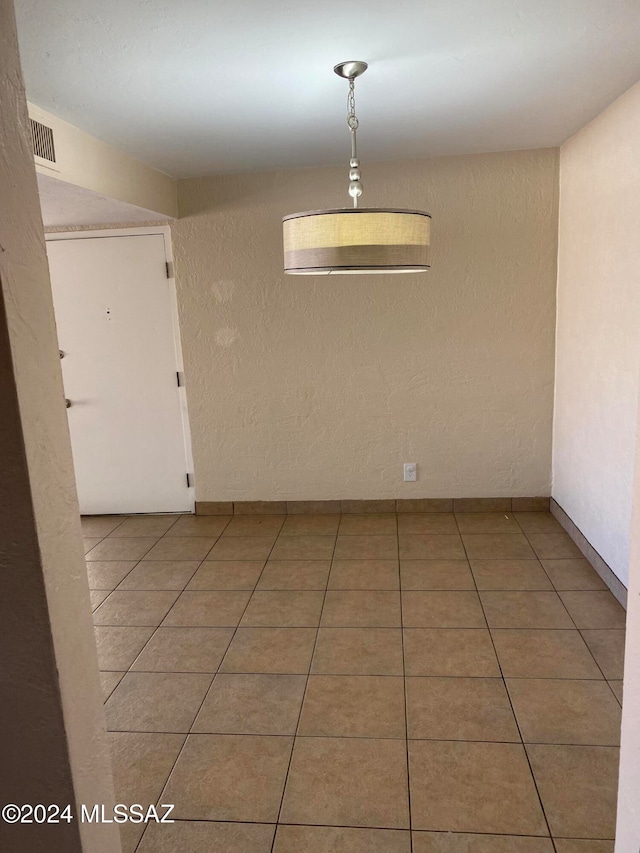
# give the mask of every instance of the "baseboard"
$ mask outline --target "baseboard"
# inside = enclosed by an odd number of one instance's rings
[[[589,542],[584,535],[558,503],[551,497],[550,502],[550,511],[561,525],[619,602],[627,610],[627,589],[602,557]]]
[[[363,500],[287,501],[196,501],[196,515],[297,514],[324,514],[357,513],[361,514],[399,512],[420,513],[429,512],[504,512],[549,511],[550,497],[519,497],[493,498],[435,498]]]

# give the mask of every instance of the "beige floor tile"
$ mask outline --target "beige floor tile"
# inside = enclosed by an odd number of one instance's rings
[[[521,836],[460,834],[443,832],[435,833],[418,831],[413,833],[413,853],[553,853],[554,849],[550,839]]]
[[[616,803],[619,751],[616,747],[590,746],[563,746],[535,744],[526,747],[552,835],[568,838],[614,839],[615,831]]]
[[[557,590],[595,590],[606,589],[606,585],[586,559],[544,559],[542,565]]]
[[[582,554],[571,538],[565,532],[559,533],[528,533],[527,537],[535,552],[539,559],[549,559],[582,558]]]
[[[118,538],[110,537],[101,540],[92,547],[86,554],[87,561],[124,561],[132,560],[136,561],[142,559],[156,543],[157,538]]]
[[[482,560],[472,559],[470,563],[478,590],[552,590],[553,587],[547,575],[537,560],[512,560],[504,559]]]
[[[401,560],[426,559],[465,559],[465,553],[460,536],[456,534],[441,534],[407,535],[399,535],[399,555]]]
[[[220,668],[221,672],[242,673],[262,673],[305,674],[309,672],[316,635],[316,628],[238,628]]]
[[[475,591],[402,591],[402,618],[404,627],[429,628],[482,628],[487,627],[478,595]]]
[[[400,593],[391,591],[367,590],[348,591],[342,590],[332,590],[327,591],[320,624],[324,627],[400,627],[401,622]]]
[[[218,853],[271,853],[275,825],[242,823],[201,821],[178,821],[171,825],[149,824],[136,853]]]
[[[405,714],[404,681],[401,677],[385,676],[345,676],[310,675],[297,734],[305,736],[389,738],[405,738]]]
[[[520,736],[503,681],[497,678],[441,678],[437,677],[417,678],[407,678],[407,718],[409,738],[418,739],[520,742]]]
[[[578,630],[517,630],[492,630],[492,636],[504,676],[518,678],[541,678],[598,679],[602,676]]]
[[[559,594],[566,608],[579,629],[625,629],[626,613],[610,592],[606,591],[566,591]]]
[[[492,677],[500,677],[500,671],[489,632],[485,629],[431,629],[409,628],[404,630],[404,646],[406,674],[412,676]]]
[[[103,696],[103,700],[105,703],[117,685],[125,674],[125,672],[102,671],[100,674],[101,685]]]
[[[315,627],[319,625],[325,592],[319,591],[255,591],[251,597],[240,623],[244,627]]]
[[[358,590],[398,590],[400,584],[398,560],[333,560],[327,589]]]
[[[226,674],[220,673],[216,677],[193,726],[193,732],[227,734],[294,735],[305,690],[306,675],[240,674]]]
[[[622,706],[623,696],[623,680],[610,680],[608,683],[610,687],[617,699]]]
[[[180,537],[166,536],[160,539],[157,543],[144,557],[148,560],[201,560],[205,558],[217,540],[213,537]]]
[[[85,557],[102,541],[102,537],[89,537],[83,536],[83,546]]]
[[[279,825],[277,830],[274,853],[327,853],[410,853],[411,849],[410,833],[405,830],[366,829],[347,827],[323,827]]]
[[[224,532],[232,518],[231,516],[202,516],[190,515],[180,517],[171,530],[171,537],[194,536],[199,536],[212,538],[216,538]]]
[[[158,630],[132,665],[132,671],[161,672],[196,672],[215,673],[219,666],[234,633],[234,628],[186,627],[158,628]]]
[[[403,675],[403,659],[402,636],[400,629],[377,628],[320,628],[311,670],[315,674],[358,675]]]
[[[126,576],[136,565],[136,560],[130,561],[95,561],[91,562],[87,561],[87,569],[90,590],[113,590]]]
[[[523,740],[530,743],[605,745],[616,746],[620,741],[621,708],[606,681],[543,679],[508,679],[507,684]]]
[[[190,736],[177,762],[163,796],[166,801],[175,804],[174,816],[181,819],[265,822],[276,822],[292,746],[293,738],[277,736],[224,735],[196,734]]]
[[[340,514],[327,514],[313,515],[302,514],[300,515],[289,515],[286,519],[282,528],[282,535],[286,536],[293,535],[336,535],[338,530],[340,519]]]
[[[163,622],[163,627],[171,626],[194,627],[234,627],[238,625],[251,595],[250,591],[237,591],[226,590],[222,591],[184,591],[179,597]]]
[[[286,518],[284,515],[273,515],[261,516],[257,515],[239,516],[235,515],[231,520],[224,532],[224,536],[239,536],[243,537],[250,536],[272,536],[275,538],[282,528]]]
[[[406,749],[404,741],[387,739],[341,738],[307,738],[297,737],[294,749],[282,806],[281,819],[284,823],[360,826],[387,828],[407,828],[409,824]]]
[[[334,558],[342,560],[347,559],[398,559],[398,539],[396,535],[348,535],[346,536],[338,536],[335,549]]]
[[[187,586],[187,590],[254,590],[265,564],[263,560],[252,561],[231,560],[227,561],[204,561]]]
[[[166,534],[169,529],[173,527],[178,519],[177,515],[162,516],[142,515],[127,518],[109,534],[111,538],[116,537],[134,538],[137,537],[153,537],[158,538]]]
[[[332,558],[335,542],[335,536],[319,535],[303,535],[299,536],[279,536],[269,557],[274,560],[323,560]]]
[[[523,747],[517,744],[411,740],[409,744],[411,790],[412,824],[415,829],[523,835],[547,835],[547,829]]]
[[[614,853],[614,841],[591,840],[573,839],[555,839],[556,849],[557,853]]]
[[[114,780],[116,801],[127,804],[138,803],[147,805],[157,802],[185,740],[185,735],[181,734],[126,732],[112,732],[108,735]]]
[[[100,539],[108,535],[127,519],[125,516],[81,516],[81,525],[82,535],[85,537],[99,538]]]
[[[143,560],[123,579],[118,590],[182,590],[195,573],[199,565],[199,561],[161,561]]]
[[[455,517],[458,525],[459,531],[463,534],[484,534],[521,533],[521,529],[513,514],[509,513],[475,512],[457,513]]]
[[[144,832],[145,828],[144,824],[135,824],[128,822],[119,826],[119,831],[122,853],[136,853],[137,847]]]
[[[475,584],[467,560],[401,560],[400,565],[401,585],[403,590],[475,590]]]
[[[90,600],[92,612],[96,610],[99,605],[110,595],[110,590],[90,590]]]
[[[331,560],[271,560],[266,564],[256,588],[262,590],[325,590],[331,566]]]
[[[128,669],[154,632],[154,627],[96,627],[94,629],[100,670],[121,671]]]
[[[624,665],[625,631],[618,629],[610,630],[582,630],[582,636],[603,673],[606,679],[623,679]]]
[[[217,543],[206,556],[208,560],[231,560],[254,561],[259,560],[266,561],[274,545],[275,536],[256,536],[243,537],[237,536],[222,536]]]
[[[160,624],[178,597],[179,592],[167,590],[143,591],[123,591],[115,590],[109,597],[94,613],[93,617],[95,625],[112,626],[156,626]]]
[[[160,796],[161,790],[182,745],[185,739],[184,735],[148,733],[127,733],[110,733],[112,761],[117,802],[128,804],[134,803],[147,804],[155,803]],[[119,826],[123,853],[134,853],[145,828],[143,824],[126,823]]]
[[[471,534],[467,533],[462,536],[468,559],[534,559],[535,555],[526,537],[522,533],[490,534]]]
[[[395,535],[397,532],[397,523],[395,514],[372,513],[363,515],[351,514],[346,514],[341,517],[339,529],[339,535]]]
[[[562,527],[550,512],[515,512],[514,514],[519,525],[526,534],[547,533],[558,534],[564,532]]]
[[[112,731],[163,732],[188,732],[212,681],[212,676],[208,674],[184,673],[163,673],[129,672],[125,676],[105,704],[107,728]]]
[[[482,591],[480,597],[490,629],[507,629],[511,628],[532,629],[569,629],[575,627],[556,592],[548,591]]]
[[[458,534],[459,530],[453,513],[402,513],[398,515],[398,534],[420,535],[427,534]]]

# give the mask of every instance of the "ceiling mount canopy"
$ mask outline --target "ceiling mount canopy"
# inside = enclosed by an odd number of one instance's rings
[[[362,208],[358,206],[363,190],[357,147],[356,133],[359,123],[355,110],[355,79],[364,73],[368,66],[365,61],[347,61],[334,66],[334,72],[349,81],[347,122],[351,139],[351,151],[348,192],[353,201],[353,208],[311,211],[289,215],[283,218],[284,257],[285,273],[307,275],[419,272],[429,270],[430,215],[422,211],[387,208]]]

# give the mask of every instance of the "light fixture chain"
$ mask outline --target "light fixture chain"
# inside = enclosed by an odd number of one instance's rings
[[[349,178],[350,179],[349,190],[349,194],[353,199],[354,208],[358,208],[358,200],[363,190],[362,186],[359,160],[357,154],[357,146],[356,133],[359,123],[355,110],[355,77],[349,77],[349,89],[347,99],[347,124],[349,128],[351,136],[351,154]]]

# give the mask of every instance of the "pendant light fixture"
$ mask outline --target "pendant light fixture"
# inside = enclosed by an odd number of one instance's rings
[[[429,269],[430,215],[422,211],[381,208],[360,208],[358,203],[363,190],[356,141],[356,132],[359,124],[355,110],[355,79],[367,70],[367,62],[351,61],[335,65],[334,72],[349,81],[347,122],[351,138],[351,149],[349,194],[353,200],[353,208],[318,210],[288,215],[283,219],[284,265],[285,273],[303,275],[354,274],[423,272]]]

